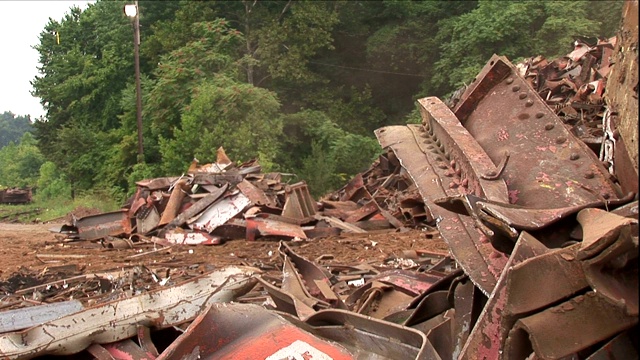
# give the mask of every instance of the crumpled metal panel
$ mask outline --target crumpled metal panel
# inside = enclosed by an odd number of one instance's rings
[[[298,225],[266,218],[257,217],[248,217],[246,220],[246,240],[253,241],[260,236],[275,236],[281,238],[286,238],[291,239],[295,238],[302,239],[307,239],[307,236],[301,227]]]
[[[342,300],[331,288],[331,282],[327,276],[317,265],[295,253],[286,243],[280,242],[279,250],[284,259],[285,265],[283,269],[283,277],[282,290],[289,291],[295,296],[308,297],[315,300],[316,306],[320,303],[328,304],[332,307],[343,309],[348,309]]]
[[[501,163],[508,151],[509,157],[502,172],[502,177],[508,185],[510,203],[533,208],[547,208],[550,204],[565,207],[595,202],[600,199],[616,199],[619,195],[606,170],[587,146],[566,129],[562,122],[520,75],[517,70],[506,58],[494,55],[466,91],[453,111],[460,121],[496,164]]]
[[[390,148],[411,177],[416,185],[426,205],[438,223],[438,228],[443,238],[449,244],[452,255],[469,276],[472,281],[487,295],[491,293],[502,270],[507,261],[507,257],[493,248],[488,237],[480,232],[476,227],[474,220],[468,216],[457,214],[434,204],[434,200],[441,198],[460,194],[457,188],[448,186],[443,180],[452,176],[451,169],[438,166],[445,162],[446,156],[438,153],[434,153],[423,147],[424,139],[419,134],[426,131],[416,124],[406,126],[391,126],[377,129],[375,133],[382,148]]]
[[[18,332],[8,333],[0,335],[0,359],[29,359],[47,354],[58,355],[67,355],[77,353],[93,343],[105,344],[123,340],[136,335],[138,325],[145,325],[157,328],[167,328],[192,320],[208,305],[215,302],[227,302],[250,291],[255,286],[256,280],[250,277],[261,271],[247,267],[229,267],[194,279],[183,284],[96,306],[83,311]]]

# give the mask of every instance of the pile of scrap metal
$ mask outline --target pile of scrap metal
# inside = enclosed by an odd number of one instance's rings
[[[441,358],[445,359],[564,359],[637,358],[638,290],[638,206],[637,195],[626,187],[613,176],[587,144],[579,139],[545,102],[534,88],[506,58],[494,55],[452,109],[434,97],[418,100],[423,119],[422,125],[390,126],[375,131],[379,141],[402,166],[413,180],[425,203],[427,210],[469,282],[454,282],[448,289],[446,310],[427,318],[421,317],[423,331],[434,339],[433,344]],[[421,294],[423,301],[435,301],[438,295],[430,289]],[[404,325],[419,326],[415,321],[407,320]]]
[[[196,159],[191,165],[187,174],[179,177],[150,179],[137,182],[137,192],[124,208],[118,211],[72,219],[74,223],[62,228],[65,235],[83,240],[112,239],[116,237],[134,241],[149,238],[154,242],[164,244],[218,244],[229,239],[242,239],[253,240],[259,237],[272,237],[301,240],[339,234],[343,231],[350,232],[365,232],[372,229],[403,227],[403,223],[389,214],[383,209],[371,204],[361,207],[352,201],[323,201],[319,203],[312,198],[305,183],[285,184],[281,178],[287,174],[275,173],[262,173],[260,165],[254,160],[235,167],[220,147],[216,163],[199,166]]]
[[[385,270],[365,265],[328,263],[321,257],[312,262],[297,254],[289,241],[280,241],[281,277],[273,277],[256,269],[231,267],[171,287],[84,309],[69,310],[64,317],[34,323],[0,334],[0,358],[25,359],[50,354],[111,358],[320,359],[623,359],[638,358],[638,195],[620,182],[589,145],[576,136],[573,123],[565,123],[539,94],[527,77],[505,58],[494,55],[452,109],[434,96],[418,100],[423,123],[379,128],[375,133],[385,152],[368,170],[318,204],[310,199],[304,184],[283,185],[278,175],[260,173],[254,162],[231,168],[223,156],[203,169],[194,163],[186,177],[143,181],[129,206],[108,219],[87,217],[75,221],[79,236],[89,240],[107,234],[154,234],[168,242],[175,233],[224,238],[238,229],[249,241],[257,236],[304,239],[329,234],[331,228],[360,233],[373,229],[414,227],[433,230],[448,244],[451,257],[431,258],[410,270]],[[29,318],[28,309],[16,318]],[[186,243],[190,236],[184,235],[178,242]]]
[[[0,190],[0,204],[22,204],[31,202],[32,198],[32,189],[28,188],[23,189],[15,188],[6,189]]]

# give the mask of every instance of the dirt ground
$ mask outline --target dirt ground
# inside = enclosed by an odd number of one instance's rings
[[[258,241],[232,240],[217,246],[198,246],[177,245],[167,248],[151,243],[135,243],[133,248],[121,249],[106,248],[101,243],[84,241],[62,242],[62,236],[48,230],[52,228],[59,228],[61,224],[16,224],[0,223],[0,287],[6,292],[79,275],[120,271],[130,268],[143,267],[159,274],[172,275],[178,279],[181,273],[202,273],[229,265],[246,265],[256,267],[268,272],[279,272],[282,261],[278,252],[279,241],[275,240]],[[405,232],[383,232],[359,234],[344,234],[340,236],[316,240],[289,242],[294,251],[312,261],[322,256],[322,264],[360,265],[364,263],[381,268],[397,268],[402,266],[403,250],[420,250],[444,256],[448,254],[448,246],[439,238],[432,238],[433,232],[412,230]]]

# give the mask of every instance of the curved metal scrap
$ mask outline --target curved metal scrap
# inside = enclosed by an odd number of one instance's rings
[[[389,148],[393,151],[416,185],[427,207],[438,222],[438,228],[442,236],[449,245],[453,256],[469,276],[472,281],[487,295],[491,293],[502,270],[507,260],[506,256],[493,248],[488,238],[477,229],[472,218],[468,216],[457,214],[434,204],[434,200],[442,197],[458,195],[462,192],[466,193],[465,187],[459,186],[452,186],[448,183],[442,183],[450,178],[453,185],[456,176],[460,177],[462,172],[455,173],[461,168],[452,169],[451,161],[447,162],[446,155],[427,147],[432,142],[419,135],[429,133],[416,124],[406,126],[390,126],[379,129],[375,132],[379,142],[383,148]]]

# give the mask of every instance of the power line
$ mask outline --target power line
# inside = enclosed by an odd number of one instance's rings
[[[310,63],[327,66],[341,68],[346,69],[363,71],[368,72],[381,73],[386,74],[406,76],[425,78],[426,76],[421,75],[417,74],[405,73],[386,71],[370,69],[360,68],[345,66],[331,64],[323,63],[312,61],[307,61]]]

